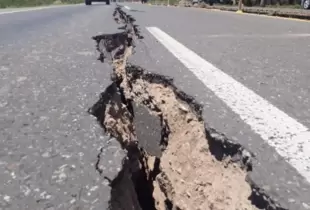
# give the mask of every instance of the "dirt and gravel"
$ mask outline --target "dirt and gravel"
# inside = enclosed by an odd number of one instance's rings
[[[130,74],[127,74],[129,82],[132,88],[130,92],[125,93],[126,98],[132,99],[135,103],[144,104],[148,107],[152,114],[162,118],[166,123],[169,128],[169,134],[166,140],[167,144],[164,149],[160,158],[160,165],[156,167],[154,157],[147,156],[148,162],[148,166],[147,173],[151,173],[155,170],[159,170],[159,172],[153,181],[154,189],[153,196],[155,200],[155,207],[159,210],[166,210],[167,199],[175,209],[195,209],[199,210],[214,209],[256,209],[248,198],[251,194],[251,186],[245,181],[246,172],[237,165],[229,162],[229,158],[222,162],[218,161],[211,155],[206,137],[204,125],[200,118],[185,101],[176,95],[174,88],[164,84],[151,82],[142,77],[135,80]],[[130,89],[123,79],[124,83],[120,85],[125,89]]]
[[[230,210],[282,209],[268,195],[256,188],[254,183],[247,178],[248,171],[252,170],[251,163],[251,154],[241,146],[229,141],[222,135],[207,127],[201,116],[202,108],[192,97],[181,91],[173,84],[173,80],[164,76],[148,72],[141,67],[127,62],[128,57],[132,54],[136,42],[143,37],[134,23],[134,18],[122,11],[121,7],[117,7],[114,14],[114,18],[117,22],[125,24],[123,33],[99,35],[94,37],[97,43],[97,48],[100,53],[99,60],[104,61],[109,60],[114,68],[111,74],[112,84],[102,93],[98,102],[88,111],[98,118],[97,119],[107,133],[116,138],[127,153],[127,157],[123,161],[123,166],[117,177],[113,178],[106,177],[112,187],[110,205],[110,209],[132,209],[163,210],[168,209],[191,210]],[[157,119],[160,123],[158,131],[160,137],[155,145],[160,150],[159,154],[153,155],[152,148],[141,147],[141,141],[150,141],[153,137],[142,139],[137,134],[138,126],[147,129],[150,123],[147,119]],[[146,109],[145,122],[141,125],[135,124],[135,119],[141,109]],[[214,150],[221,151],[221,157],[214,155]]]
[[[310,10],[297,9],[291,8],[280,8],[260,7],[243,7],[242,10],[244,13],[257,14],[270,16],[283,17],[301,19],[309,20],[310,18]],[[210,6],[206,4],[200,4],[199,7],[209,9],[215,9],[224,11],[228,11],[235,12],[238,10],[238,6],[225,6],[220,5]]]

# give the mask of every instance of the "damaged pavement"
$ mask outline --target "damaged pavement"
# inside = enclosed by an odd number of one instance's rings
[[[112,16],[118,24],[122,24],[120,33],[98,35],[93,37],[97,44],[97,49],[100,54],[98,60],[111,64],[113,69],[111,73],[111,83],[101,95],[99,100],[89,109],[89,113],[95,116],[106,133],[112,137],[111,141],[118,141],[121,148],[126,154],[122,162],[122,167],[116,177],[109,177],[100,169],[101,157],[99,152],[96,168],[99,174],[107,180],[111,188],[109,205],[109,209],[157,210],[172,209],[188,210],[193,209],[201,210],[254,209],[280,210],[284,209],[262,190],[257,187],[254,181],[249,178],[248,174],[254,169],[251,163],[252,154],[240,145],[228,139],[222,134],[209,127],[203,120],[201,115],[203,107],[196,102],[194,98],[179,90],[173,83],[173,79],[149,72],[144,68],[128,62],[128,58],[133,54],[137,42],[143,38],[134,18],[123,11],[121,7],[117,6]]]

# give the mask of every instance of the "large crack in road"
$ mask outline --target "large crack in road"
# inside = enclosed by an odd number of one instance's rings
[[[138,39],[143,39],[133,17],[125,13],[120,6],[117,6],[113,15],[116,22],[121,24],[123,32],[112,34],[104,34],[93,37],[97,44],[97,49],[100,53],[99,60],[103,62],[108,61],[114,66],[111,75],[112,84],[102,93],[98,102],[89,109],[89,113],[95,116],[107,134],[118,140],[121,146],[128,154],[123,161],[121,170],[115,178],[106,178],[110,181],[111,191],[110,209],[115,210],[193,210],[245,210],[258,209],[279,210],[283,209],[249,179],[248,172],[252,170],[251,157],[253,156],[240,145],[228,140],[224,135],[207,126],[201,117],[202,106],[196,102],[194,98],[179,90],[173,83],[172,79],[164,76],[148,72],[141,67],[127,62],[128,58],[132,54]],[[97,166],[97,171],[104,176]]]

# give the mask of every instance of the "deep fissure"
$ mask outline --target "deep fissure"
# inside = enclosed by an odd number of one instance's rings
[[[148,72],[142,67],[127,63],[127,58],[132,54],[137,40],[143,38],[138,28],[134,23],[135,19],[123,11],[120,6],[117,6],[113,15],[116,22],[124,24],[122,28],[124,32],[113,34],[104,34],[93,37],[97,44],[97,49],[100,54],[98,59],[102,62],[112,62],[113,70],[111,76],[112,84],[102,93],[99,100],[88,112],[95,116],[106,132],[120,142],[122,148],[127,151],[127,156],[123,161],[122,168],[117,177],[110,181],[111,191],[110,210],[122,209],[160,210],[165,209],[232,209],[236,207],[243,209],[257,209],[284,210],[278,205],[246,176],[246,171],[252,171],[251,159],[253,155],[240,145],[229,140],[222,134],[207,126],[202,120],[202,107],[194,98],[179,90],[173,83],[173,79],[165,76]],[[135,122],[140,111],[147,110],[142,118],[159,120],[159,126],[155,124],[154,128],[160,127],[156,146],[160,150],[160,154],[153,155],[150,149],[140,145],[141,141],[148,141],[154,137],[140,133],[136,126],[144,126]],[[102,171],[98,170],[96,165],[96,169],[101,175]],[[148,124],[147,120],[144,124]]]

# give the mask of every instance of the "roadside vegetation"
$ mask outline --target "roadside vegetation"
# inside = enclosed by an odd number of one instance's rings
[[[281,9],[279,8],[294,9],[300,9],[301,7],[301,1],[303,0],[242,0],[243,5],[247,7],[259,7],[270,8],[274,8]],[[183,6],[188,5],[193,3],[206,4],[212,6],[238,6],[239,0],[153,0],[149,0],[148,3],[155,4],[164,4],[164,5],[168,4],[168,1],[170,5],[178,5]]]
[[[82,3],[85,1],[83,0],[0,0],[0,8],[18,7],[22,7],[39,6],[49,5],[66,4],[71,4]]]
[[[299,19],[310,20],[310,0],[148,0],[148,3],[156,5],[166,5],[186,7],[198,7],[208,9],[213,9],[225,11],[236,12],[248,13],[264,15],[270,16],[274,16]],[[239,5],[239,1],[242,1],[241,5]]]
[[[296,8],[296,7],[300,8],[301,2],[301,0],[243,0],[243,4],[246,6],[252,6],[269,7],[279,7],[284,8],[282,7],[289,8]],[[238,3],[238,0],[234,0],[230,1],[228,0],[228,3],[235,5],[239,4]]]

